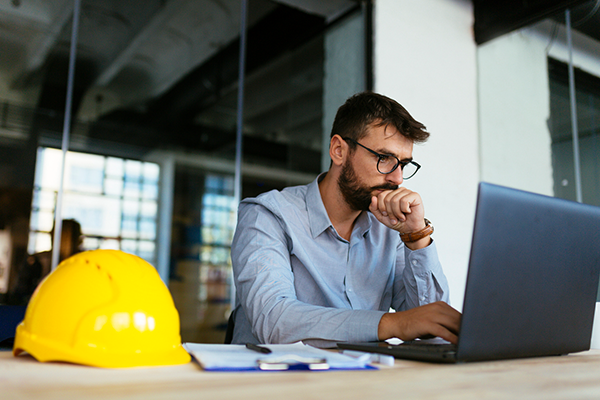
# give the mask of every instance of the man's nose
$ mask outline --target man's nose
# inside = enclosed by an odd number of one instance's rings
[[[401,166],[398,166],[394,171],[386,175],[386,181],[393,184],[398,186],[402,184],[403,180],[403,172]]]

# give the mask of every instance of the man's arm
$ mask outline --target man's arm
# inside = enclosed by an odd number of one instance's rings
[[[460,321],[460,313],[448,305],[449,297],[448,284],[437,255],[435,243],[433,241],[428,247],[417,251],[406,249],[403,244],[399,244],[397,264],[396,280],[394,284],[394,297],[391,306],[398,312],[385,314],[380,321],[378,333],[380,340],[396,337],[406,340],[411,340],[419,337],[432,335],[441,337],[455,343]]]
[[[457,342],[461,314],[448,305],[448,285],[436,255],[426,255],[435,251],[431,237],[427,236],[417,241],[406,243],[404,264],[399,260],[399,265],[403,264],[402,279],[396,283],[396,292],[402,304],[396,306],[397,313],[385,313],[379,324],[378,334],[380,340],[397,337],[403,340],[410,340],[421,337],[438,336],[453,343]],[[379,221],[386,226],[401,233],[417,232],[425,228],[424,209],[422,200],[419,194],[404,187],[391,191],[384,191],[372,199],[370,210]],[[429,260],[422,260],[423,255]]]

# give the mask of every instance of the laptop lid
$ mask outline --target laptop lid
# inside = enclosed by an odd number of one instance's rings
[[[565,200],[480,182],[461,326],[458,347],[457,359],[469,361],[565,354],[589,349],[600,273],[600,208]]]

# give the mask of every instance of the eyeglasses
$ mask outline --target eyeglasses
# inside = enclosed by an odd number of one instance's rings
[[[354,140],[350,138],[341,137],[343,139],[353,143],[361,147],[378,157],[377,168],[378,172],[382,174],[389,174],[395,171],[399,166],[401,167],[403,180],[407,180],[414,176],[421,167],[416,161],[402,161],[392,155],[386,155],[378,153]]]

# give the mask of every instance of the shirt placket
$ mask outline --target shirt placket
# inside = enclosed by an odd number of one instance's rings
[[[361,304],[360,298],[357,294],[358,287],[356,286],[360,284],[356,280],[356,263],[359,257],[357,257],[357,245],[350,243],[346,243],[347,248],[346,269],[346,276],[345,281],[346,295],[350,304],[353,309],[359,309]]]

